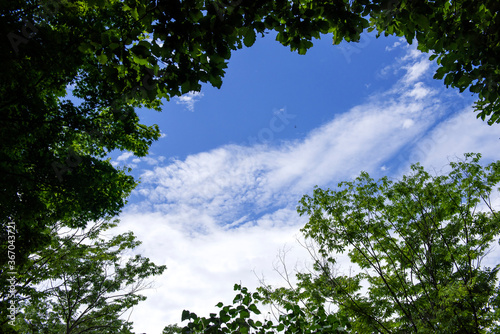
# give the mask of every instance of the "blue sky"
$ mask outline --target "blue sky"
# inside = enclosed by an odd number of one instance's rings
[[[218,89],[207,85],[202,89],[203,98],[199,98],[194,107],[198,112],[189,114],[189,107],[185,104],[167,103],[161,115],[146,110],[142,114],[145,123],[158,124],[169,137],[169,141],[157,143],[162,146],[161,151],[168,155],[183,158],[190,154],[199,152],[230,143],[242,144],[249,141],[249,137],[256,137],[263,127],[267,127],[274,110],[286,107],[297,116],[294,124],[273,137],[277,140],[293,139],[305,135],[313,129],[332,119],[337,114],[347,110],[368,94],[387,87],[390,83],[385,80],[373,69],[390,65],[391,59],[382,60],[385,53],[385,47],[394,43],[395,39],[380,39],[376,41],[374,36],[366,34],[359,44],[346,44],[341,47],[334,47],[328,36],[318,41],[306,56],[298,55],[275,41],[272,35],[257,39],[256,43],[251,47],[234,52],[229,64],[222,88]],[[394,50],[394,56],[401,54],[402,50]]]
[[[191,93],[166,103],[161,113],[141,109],[140,116],[145,124],[159,124],[163,137],[152,146],[149,157],[138,159],[125,152],[113,154],[114,164],[130,166],[141,183],[133,193],[121,217],[120,231],[132,230],[144,242],[137,251],[168,268],[165,274],[155,279],[155,288],[146,292],[149,300],[134,308],[130,316],[137,333],[160,333],[165,324],[180,323],[181,310],[188,309],[206,317],[218,301],[231,302],[234,282],[254,289],[262,276],[271,284],[284,284],[275,269],[278,252],[286,250],[290,268],[307,266],[308,257],[305,250],[296,242],[306,218],[298,216],[295,210],[298,200],[315,186],[334,187],[338,182],[354,178],[363,170],[378,178],[384,175],[397,178],[407,171],[411,163],[419,162],[438,173],[445,169],[447,162],[468,152],[482,152],[485,163],[498,158],[500,130],[476,119],[471,108],[473,96],[445,88],[442,82],[432,79],[436,66],[422,54],[399,38],[376,38],[372,35],[364,35],[360,43],[333,46],[328,35],[321,40],[304,56],[292,53],[269,36],[259,39],[253,47],[233,53],[221,90],[205,85],[200,93]]]

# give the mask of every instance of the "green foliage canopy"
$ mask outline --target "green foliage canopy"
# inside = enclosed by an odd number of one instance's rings
[[[0,252],[5,253],[7,246],[7,224],[16,223],[16,264],[21,270],[30,256],[50,243],[49,230],[62,221],[70,227],[83,227],[86,222],[117,214],[125,204],[125,199],[135,186],[135,181],[126,171],[115,168],[105,158],[112,149],[127,150],[138,156],[147,155],[150,144],[161,136],[158,127],[141,124],[134,108],[144,107],[160,110],[162,100],[200,89],[203,82],[219,88],[232,51],[253,45],[258,34],[275,31],[278,42],[301,54],[305,53],[322,34],[333,33],[334,45],[342,41],[357,42],[365,29],[376,30],[379,34],[403,36],[411,43],[416,39],[420,50],[432,53],[439,66],[435,76],[447,85],[478,94],[477,110],[479,117],[491,124],[500,122],[499,98],[500,60],[500,21],[498,1],[448,0],[425,1],[399,0],[286,1],[254,0],[213,1],[197,0],[101,0],[75,1],[9,0],[0,4],[0,139]],[[7,257],[1,257],[0,264],[3,273]]]
[[[141,125],[134,108],[142,106],[160,110],[161,101],[200,88],[203,82],[220,88],[231,51],[254,44],[257,34],[275,30],[279,42],[303,55],[313,44],[311,40],[332,32],[335,45],[343,40],[357,42],[365,29],[376,29],[379,34],[405,36],[410,44],[416,38],[420,50],[432,52],[440,67],[435,77],[444,79],[446,84],[479,94],[477,109],[482,120],[489,116],[489,124],[500,122],[498,106],[500,69],[499,38],[500,24],[499,5],[496,0],[423,1],[401,0],[286,1],[254,0],[213,1],[189,0],[120,1],[116,0],[68,1],[10,0],[0,4],[0,30],[3,36],[0,40],[0,139],[2,143],[0,150],[0,215],[3,225],[14,221],[17,225],[21,255],[44,245],[43,229],[61,219],[75,225],[119,212],[134,185],[133,179],[103,159],[113,149],[128,150],[139,156],[146,155],[149,147],[160,135],[158,127]],[[69,88],[77,100],[68,98]]]
[[[182,333],[182,327],[181,327],[176,324],[172,324],[174,325],[168,325],[163,329],[162,334],[169,334]]]
[[[20,312],[16,317],[16,327],[19,333],[64,333],[68,334],[87,333],[113,333],[132,334],[132,323],[121,318],[125,312],[146,298],[139,293],[151,285],[147,280],[152,276],[161,274],[167,268],[163,265],[156,265],[148,259],[138,255],[131,255],[130,251],[137,247],[140,243],[131,232],[109,237],[105,236],[109,229],[116,226],[118,221],[103,220],[84,230],[72,230],[65,228],[61,224],[59,229],[53,232],[51,245],[29,257],[29,269],[19,274],[17,297]]]
[[[187,320],[189,321],[186,326],[182,329],[182,333],[189,334],[215,334],[230,333],[247,334],[251,333],[266,334],[271,334],[281,332],[285,334],[308,333],[328,334],[331,333],[342,333],[346,319],[339,319],[336,315],[328,314],[321,305],[316,305],[305,312],[295,301],[283,301],[282,305],[284,310],[274,322],[270,319],[263,318],[257,305],[265,300],[258,292],[251,293],[246,287],[236,284],[233,289],[238,292],[233,301],[233,305],[225,305],[221,302],[216,305],[220,309],[219,313],[211,313],[209,318],[199,317],[194,313],[184,310],[182,316],[182,321]],[[314,312],[314,319],[311,318],[311,312]],[[253,318],[257,316],[261,318],[254,320]]]
[[[302,232],[317,245],[318,256],[315,260],[315,273],[298,274],[299,290],[308,292],[307,299],[320,303],[329,302],[338,307],[338,312],[350,318],[353,331],[392,333],[414,332],[431,333],[483,333],[489,330],[498,330],[499,289],[497,285],[499,264],[492,268],[483,267],[481,262],[500,233],[500,217],[492,206],[490,196],[500,181],[500,160],[483,168],[479,163],[480,155],[466,155],[466,161],[450,163],[451,170],[448,175],[433,176],[417,164],[412,167],[412,173],[395,182],[385,178],[375,181],[363,172],[354,182],[340,182],[338,190],[315,189],[312,196],[304,196],[298,209],[299,213],[311,217]],[[350,259],[359,269],[356,273],[338,274],[336,256],[340,253],[347,253]]]

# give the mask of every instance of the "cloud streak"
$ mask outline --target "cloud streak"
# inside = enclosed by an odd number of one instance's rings
[[[184,105],[186,109],[192,112],[194,111],[194,107],[195,103],[201,99],[204,95],[202,92],[189,92],[179,97],[175,97],[176,104],[183,105]]]
[[[315,185],[328,186],[339,180],[355,176],[362,170],[375,170],[418,135],[426,132],[443,112],[444,106],[436,96],[438,92],[421,81],[417,81],[430,67],[422,65],[423,59],[413,55],[407,59],[406,74],[395,87],[404,87],[371,97],[366,103],[356,106],[346,113],[339,115],[301,140],[282,143],[278,146],[264,145],[245,146],[237,145],[227,145],[210,151],[189,156],[184,160],[175,160],[170,164],[149,170],[141,175],[142,183],[138,191],[146,200],[139,204],[137,210],[158,211],[171,214],[175,212],[195,212],[201,217],[195,225],[206,224],[206,229],[227,225],[230,220],[243,219],[242,214],[251,212],[250,217],[296,202],[305,193],[310,191]]]

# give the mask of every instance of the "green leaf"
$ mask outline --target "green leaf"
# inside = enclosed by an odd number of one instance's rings
[[[255,304],[251,304],[248,309],[254,313],[256,314],[260,314],[261,313],[260,311]]]
[[[91,51],[91,45],[87,43],[82,43],[78,46],[78,50],[83,53],[87,53]]]
[[[182,83],[181,88],[181,93],[184,94],[185,94],[191,91],[191,85],[189,81],[185,81],[187,82]]]
[[[219,76],[210,76],[209,79],[210,83],[215,87],[220,88],[222,85],[222,78]]]
[[[17,323],[21,332],[54,333],[64,332],[68,328],[99,328],[104,331],[116,331],[130,327],[129,321],[121,319],[122,314],[145,298],[132,290],[136,281],[160,274],[165,270],[165,266],[158,266],[139,255],[127,260],[126,254],[139,244],[132,233],[119,234],[110,239],[102,237],[116,223],[109,223],[109,220],[90,223],[86,232],[62,234],[62,230],[68,231],[67,227],[62,224],[47,231],[46,236],[51,239],[54,246],[37,252],[35,270],[22,273],[29,276],[32,284],[40,285],[37,292],[29,292],[30,298],[22,303],[23,313],[18,315],[23,319]],[[86,310],[75,318],[63,316],[69,307]],[[44,310],[41,317],[39,310]],[[112,299],[112,303],[107,302]]]
[[[98,61],[102,64],[106,64],[108,60],[107,56],[104,54],[99,55],[97,57]]]
[[[137,64],[143,66],[149,64],[148,60],[143,58],[141,58],[135,55],[133,55],[133,61]]]
[[[181,318],[181,321],[183,321],[191,319],[190,316],[190,312],[186,310],[183,310]]]
[[[250,28],[248,28],[245,33],[244,35],[243,42],[246,47],[250,47],[251,46],[255,43],[256,39],[256,34],[254,30]]]

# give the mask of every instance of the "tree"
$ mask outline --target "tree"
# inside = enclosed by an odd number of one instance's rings
[[[133,256],[126,253],[141,244],[131,232],[106,238],[103,234],[116,225],[117,221],[104,220],[92,225],[89,229],[76,231],[62,228],[54,232],[50,246],[30,257],[30,269],[20,275],[18,294],[20,312],[16,317],[17,333],[64,333],[68,334],[85,333],[115,333],[132,334],[132,323],[121,318],[125,312],[146,298],[138,293],[151,285],[146,280],[152,276],[161,274],[167,267],[155,265],[148,259],[138,255]]]
[[[168,325],[163,329],[162,334],[169,334],[182,333],[182,327],[181,327],[176,324],[172,324],[174,325]]]
[[[145,155],[150,144],[159,134],[158,128],[140,125],[137,115],[133,111],[133,100],[126,98],[123,93],[111,90],[96,57],[90,57],[78,49],[79,45],[107,25],[112,26],[112,20],[122,20],[118,12],[113,16],[106,6],[90,5],[83,3],[23,1],[2,2],[0,9],[2,16],[1,25],[2,33],[0,58],[5,66],[0,67],[1,124],[0,175],[1,250],[6,252],[6,226],[14,223],[16,227],[16,266],[22,268],[29,255],[50,243],[45,230],[63,221],[70,227],[83,227],[86,222],[116,215],[125,204],[125,199],[136,184],[127,171],[115,168],[103,157],[113,149],[129,150],[140,156]],[[81,103],[70,100],[66,90],[71,84],[75,84],[74,96],[82,98]],[[0,261],[2,268],[6,261],[4,256]]]
[[[376,182],[363,172],[354,182],[340,182],[338,190],[315,189],[313,195],[302,197],[298,211],[311,217],[302,231],[317,247],[313,273],[301,273],[297,275],[299,283],[296,291],[271,291],[270,298],[279,303],[278,297],[304,298],[315,303],[331,303],[338,309],[335,313],[347,316],[354,332],[407,333],[484,333],[488,331],[498,331],[499,288],[497,284],[500,265],[490,268],[481,266],[481,262],[500,232],[499,215],[491,205],[490,195],[500,181],[500,160],[483,168],[479,163],[480,155],[466,154],[466,161],[450,163],[451,171],[448,175],[432,176],[417,164],[412,166],[412,173],[395,182],[385,177]],[[346,253],[359,270],[348,274],[341,274],[337,266],[336,254]]]
[[[317,305],[305,311],[296,303],[292,301],[285,301],[281,304],[285,310],[278,318],[275,324],[272,320],[261,317],[255,320],[251,318],[262,314],[257,305],[264,301],[262,295],[257,292],[251,293],[246,287],[236,284],[233,289],[238,292],[233,301],[233,305],[225,305],[221,302],[216,305],[220,309],[219,313],[211,313],[209,318],[199,317],[195,314],[186,310],[182,313],[182,320],[189,320],[186,326],[182,329],[182,333],[191,334],[214,334],[229,333],[246,334],[250,333],[269,334],[281,332],[285,334],[308,333],[316,333],[321,334],[338,333],[342,332],[345,319],[341,319],[334,315],[326,313],[322,305]],[[314,319],[312,320],[309,312],[314,312]]]
[[[185,328],[184,333],[263,333],[279,332],[290,333],[342,332],[355,333],[486,333],[499,331],[500,307],[498,276],[500,265],[485,268],[481,263],[500,234],[500,216],[492,206],[490,196],[500,182],[500,160],[484,167],[479,164],[480,155],[466,154],[464,161],[450,163],[451,170],[447,175],[433,176],[419,165],[413,165],[411,174],[402,177],[401,181],[393,181],[385,177],[375,182],[365,171],[353,181],[341,182],[336,190],[316,188],[311,196],[303,196],[297,212],[309,216],[309,221],[301,231],[312,244],[308,247],[314,259],[312,271],[298,273],[296,286],[276,288],[264,285],[253,295],[237,286],[240,291],[233,302],[241,302],[236,306],[224,306],[220,303],[221,312],[201,319],[185,310],[183,318],[192,320]],[[258,323],[250,318],[250,312],[260,314],[253,301],[273,304],[281,309],[277,324]],[[351,272],[338,267],[337,256],[345,252],[354,266]]]

